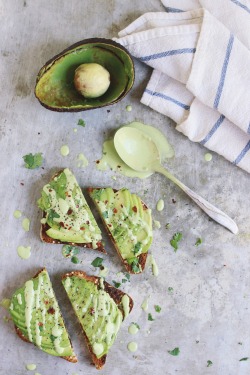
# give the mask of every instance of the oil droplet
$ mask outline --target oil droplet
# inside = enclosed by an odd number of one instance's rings
[[[212,160],[212,154],[210,153],[206,153],[204,156],[205,161],[209,161],[208,162]]]
[[[138,326],[136,324],[132,323],[131,323],[128,329],[128,332],[131,334],[136,334],[139,330]]]
[[[27,370],[32,371],[36,369],[36,365],[34,364],[27,364],[26,367]]]
[[[69,153],[69,149],[68,145],[63,145],[60,150],[61,155],[63,156],[67,156]]]
[[[130,352],[135,352],[138,348],[138,344],[135,342],[132,342],[128,343],[127,347]]]
[[[22,212],[18,210],[15,210],[13,214],[13,216],[17,219],[21,217],[22,216]]]
[[[24,218],[22,221],[22,226],[25,231],[28,232],[30,228],[30,220],[28,218]]]
[[[162,211],[164,208],[164,203],[163,199],[159,199],[158,203],[157,201],[157,206],[156,207],[158,211]]]
[[[3,298],[0,302],[0,306],[1,306],[6,309],[8,310],[11,302],[10,299],[6,298]]]
[[[78,163],[77,165],[80,169],[81,167],[83,168],[87,166],[88,166],[89,163],[87,159],[83,153],[80,153],[77,157]]]
[[[149,297],[148,297],[146,298],[145,298],[141,306],[141,308],[145,311],[149,310],[148,309],[148,303]]]
[[[154,227],[157,229],[160,229],[161,227],[161,223],[159,221],[155,220],[152,222],[154,223]]]
[[[126,108],[127,111],[130,112],[132,111],[132,106],[131,105],[127,105]]]
[[[18,246],[17,251],[20,258],[24,259],[28,259],[30,257],[31,253],[31,248],[30,246],[26,247],[22,246]]]

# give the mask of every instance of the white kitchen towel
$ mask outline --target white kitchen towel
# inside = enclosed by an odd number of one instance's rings
[[[205,146],[217,152],[249,172],[249,136],[241,131],[223,116],[223,121],[219,121],[216,126],[213,122],[215,115],[219,120],[220,114],[217,110],[213,109],[209,110],[201,103],[186,89],[184,85],[170,78],[166,74],[168,67],[164,66],[164,75],[159,71],[154,71],[142,98],[142,103],[148,105],[152,108],[170,117],[180,125],[185,119],[185,127],[178,126],[177,130],[181,131],[194,141],[203,141],[194,136],[196,133],[196,126],[203,129],[204,140],[206,134],[210,133],[210,140],[206,142],[202,142]],[[203,10],[198,9],[190,12],[180,12],[172,14],[158,13],[149,13],[142,16],[118,34],[122,39],[127,35],[132,34],[132,39],[137,34],[137,37],[134,39],[136,44],[141,40],[146,40],[146,36],[138,35],[138,33],[149,30],[153,38],[155,30],[159,24],[159,28],[167,27],[170,35],[174,30],[169,27],[174,25],[179,26],[179,33],[183,32],[183,25],[189,33],[193,31],[187,26],[192,25],[199,26],[202,21]],[[244,29],[249,30],[248,13],[243,6],[236,5],[232,0],[219,0],[212,6],[210,0],[201,0],[203,4],[208,3],[209,9],[214,11],[218,17],[222,20],[226,18],[226,22],[232,25],[232,29],[242,41],[249,41],[249,35],[245,38]],[[130,38],[126,46],[130,49],[132,54],[136,55],[136,51],[137,47]],[[227,12],[224,5],[229,2],[233,6],[234,16]],[[223,139],[219,139],[216,133],[221,134],[222,129],[230,132]],[[172,69],[175,73],[183,65],[177,59],[177,65]],[[193,122],[188,120],[192,112],[192,119],[195,113],[198,121]],[[188,65],[183,64],[187,72],[190,66],[190,60],[189,58]],[[165,60],[169,61],[174,55],[172,51],[173,55],[169,54]],[[206,121],[201,121],[203,113],[206,113]],[[185,0],[185,5],[190,5],[190,0]],[[244,28],[239,28],[239,23],[244,25]],[[223,142],[228,145],[228,148],[223,147]],[[152,67],[155,62],[151,61]],[[184,54],[188,52],[185,49]],[[193,105],[199,102],[199,105]],[[232,8],[228,9],[232,12]],[[120,38],[116,41],[120,42]],[[211,116],[207,116],[210,112]],[[249,129],[245,127],[245,131]]]

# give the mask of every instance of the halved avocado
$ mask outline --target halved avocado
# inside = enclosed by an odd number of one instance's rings
[[[134,81],[134,66],[133,61],[128,51],[121,45],[109,39],[95,38],[78,41],[48,61],[40,70],[38,74],[35,90],[35,95],[42,105],[48,109],[63,112],[75,112],[97,108],[113,104],[122,99],[129,91],[133,85]],[[85,98],[76,91],[74,84],[74,74],[77,67],[84,63],[92,63],[94,62],[99,64],[109,71],[111,83],[108,90],[102,96],[93,99]]]

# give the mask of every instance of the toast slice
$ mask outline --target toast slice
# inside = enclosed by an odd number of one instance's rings
[[[89,276],[82,271],[73,271],[62,276],[62,282],[81,325],[86,342],[94,364],[97,369],[101,369],[105,363],[107,354],[115,340],[121,324],[133,308],[133,300],[128,295],[109,284],[101,278],[96,276]]]
[[[14,293],[11,299],[9,310],[14,323],[16,332],[22,340],[32,343],[45,352],[54,356],[61,357],[72,363],[78,362],[75,354],[60,311],[58,303],[54,294],[47,270],[43,268],[31,279],[25,282],[25,284]]]
[[[145,267],[148,251],[149,248],[152,242],[152,222],[151,211],[141,199],[135,194],[131,194],[129,190],[124,188],[119,190],[115,190],[109,187],[107,188],[88,188],[88,192],[96,206],[100,214],[106,229],[126,269],[130,273],[139,273],[143,271]]]
[[[42,210],[43,214],[40,236],[43,242],[52,243],[70,244],[77,246],[94,249],[106,253],[102,243],[102,237],[101,232],[83,194],[81,189],[71,171],[67,168],[60,171],[53,176],[49,183],[44,186],[40,198],[37,203]]]

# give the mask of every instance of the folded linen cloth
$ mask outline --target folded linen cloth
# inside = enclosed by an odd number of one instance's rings
[[[188,12],[181,12],[169,14],[165,13],[151,13],[145,14],[119,33],[120,38],[116,40],[128,48],[132,54],[157,69],[153,74],[142,98],[143,103],[168,116],[178,123],[177,130],[181,131],[194,141],[199,141],[207,147],[217,152],[244,169],[250,172],[249,158],[250,136],[246,134],[249,130],[249,86],[248,81],[249,77],[249,66],[242,62],[242,69],[238,71],[238,57],[233,57],[229,70],[228,55],[232,54],[232,43],[246,56],[245,63],[249,58],[249,52],[246,47],[233,37],[226,28],[207,12],[201,9]],[[211,23],[221,36],[225,53],[224,57],[217,48],[211,45],[214,59],[210,57],[210,65],[205,62],[206,70],[203,66],[204,60],[196,51],[200,44],[205,54],[211,50],[206,51],[203,46],[212,44],[209,35],[211,28]],[[241,13],[235,18],[246,23],[245,10],[239,7]],[[244,92],[239,87],[240,95],[235,98],[239,83],[245,86]],[[244,39],[234,23],[232,22],[233,28],[237,31],[239,38]],[[233,80],[234,90],[224,80]],[[210,109],[194,96],[195,95],[210,105]],[[184,82],[195,94],[191,94],[183,84]],[[199,76],[202,81],[196,81],[195,69]],[[238,127],[230,122],[226,117],[232,118]],[[207,67],[209,71],[209,80],[206,76]],[[233,73],[234,69],[237,75],[236,81]],[[173,39],[179,43],[170,44]],[[202,91],[204,81],[206,90]],[[185,126],[179,126],[185,120]],[[171,49],[166,49],[168,42]],[[218,137],[219,134],[223,135],[223,139]],[[215,35],[214,44],[218,45],[215,41],[217,36]],[[232,0],[217,0],[223,2]],[[226,102],[231,100],[231,106]],[[195,115],[197,121],[192,121]],[[200,0],[204,3],[209,0]],[[204,112],[206,117],[202,120]],[[195,135],[200,134],[201,139]],[[158,47],[165,50],[157,50]],[[231,44],[228,46],[231,37]],[[171,79],[168,75],[176,79]]]

